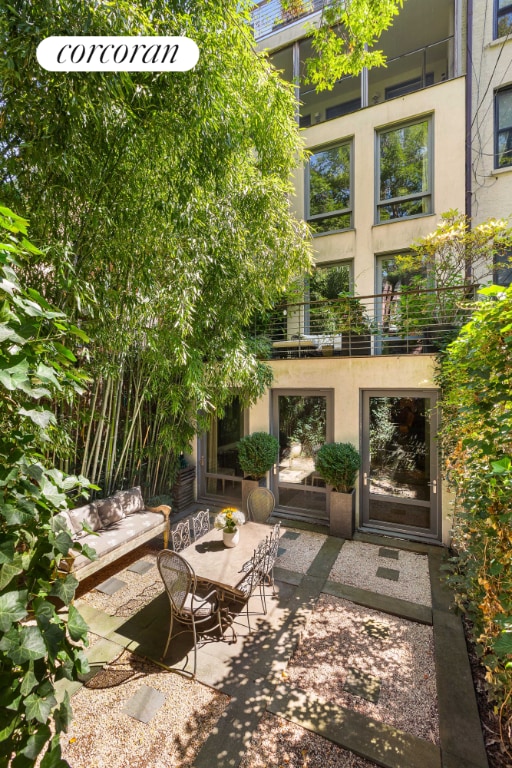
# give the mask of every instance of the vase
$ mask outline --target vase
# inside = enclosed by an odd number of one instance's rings
[[[233,532],[229,532],[223,529],[223,542],[225,546],[230,548],[234,547],[238,544],[239,540],[239,530],[235,529]]]

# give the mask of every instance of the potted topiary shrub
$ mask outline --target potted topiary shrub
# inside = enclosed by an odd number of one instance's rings
[[[238,460],[241,468],[244,473],[244,478],[242,482],[242,509],[247,512],[246,500],[250,492],[259,485],[266,485],[265,480],[267,473],[277,461],[279,445],[278,440],[273,436],[264,432],[256,432],[242,438],[238,445]]]
[[[326,443],[318,451],[316,455],[315,467],[317,472],[331,489],[328,495],[330,526],[330,535],[352,539],[355,528],[355,485],[356,477],[360,467],[360,454],[352,443]]]

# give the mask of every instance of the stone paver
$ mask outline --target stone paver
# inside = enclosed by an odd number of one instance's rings
[[[393,552],[400,549],[428,554],[433,608],[327,580],[344,541],[328,536],[306,574],[276,568],[277,598],[267,597],[269,614],[250,618],[254,629],[257,622],[260,631],[250,633],[237,626],[237,643],[218,642],[206,643],[198,650],[196,679],[229,695],[231,700],[218,723],[202,747],[194,763],[194,768],[236,768],[265,711],[284,717],[385,768],[488,768],[460,617],[454,615],[451,592],[440,580],[444,549],[376,536],[365,535],[358,538]],[[283,684],[287,666],[322,592],[424,624],[433,624],[437,674],[441,748],[362,715]],[[111,617],[84,604],[77,604],[92,632],[103,638],[87,652],[94,668],[99,669],[126,648],[159,663],[165,640],[162,625],[164,616],[166,627],[169,613],[166,596],[161,594],[130,619]],[[354,668],[352,674],[354,685],[360,684],[358,695],[377,693],[379,680],[364,681]],[[379,632],[379,626],[364,627],[368,633]],[[191,654],[186,667],[190,672]]]

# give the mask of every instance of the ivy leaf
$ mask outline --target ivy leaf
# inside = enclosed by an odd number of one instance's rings
[[[13,732],[20,722],[20,719],[17,711],[13,712],[3,708],[0,712],[0,743],[6,740]]]
[[[27,719],[32,720],[36,720],[41,723],[45,724],[49,717],[52,709],[57,704],[55,697],[52,695],[45,697],[41,697],[34,693],[31,693],[24,701]]]
[[[55,538],[54,544],[56,549],[63,555],[67,555],[69,551],[73,545],[73,541],[69,533],[65,531],[61,531]]]
[[[79,582],[72,574],[68,574],[65,578],[59,578],[54,581],[49,595],[60,598],[64,604],[68,605],[74,597],[77,586]]]
[[[10,563],[4,563],[0,568],[0,590],[4,590],[16,576],[23,572],[23,568],[21,566],[21,557],[18,555],[16,558],[16,562]]]
[[[21,694],[25,697],[29,695],[32,690],[38,685],[39,681],[36,676],[33,669],[33,665],[31,662],[29,669],[25,673],[23,677],[20,690]]]
[[[17,665],[23,664],[27,661],[40,659],[45,657],[46,653],[46,647],[41,633],[38,627],[34,626],[29,626],[18,629],[13,627],[6,633],[0,641],[0,650],[4,650],[12,661]]]
[[[512,631],[508,631],[502,633],[498,638],[494,644],[494,650],[497,655],[501,657],[506,656],[512,653]]]
[[[73,716],[69,695],[67,691],[66,691],[62,702],[59,708],[54,713],[55,724],[57,732],[61,732],[62,731],[67,732]]]
[[[69,768],[69,764],[61,758],[61,748],[58,733],[57,736],[52,740],[51,745],[42,760],[39,768]]]
[[[507,456],[497,461],[491,462],[492,472],[493,475],[501,475],[510,472],[512,465],[511,458]]]
[[[29,417],[32,422],[43,429],[47,428],[50,424],[54,425],[56,422],[55,415],[51,412],[46,410],[34,409],[28,410],[24,408],[20,408],[18,412],[20,415]]]
[[[25,747],[21,753],[23,756],[33,763],[51,737],[51,730],[49,726],[43,723],[29,738]],[[14,768],[18,765],[16,758],[12,764]]]
[[[28,595],[27,591],[12,591],[0,595],[0,631],[4,632],[8,632],[14,622],[19,621],[27,616],[26,604]]]
[[[67,626],[68,631],[72,639],[76,641],[85,639],[88,631],[88,626],[78,610],[72,605],[70,605]]]

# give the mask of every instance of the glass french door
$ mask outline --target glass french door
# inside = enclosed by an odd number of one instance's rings
[[[272,430],[279,442],[279,457],[272,474],[272,489],[276,498],[276,505],[285,516],[314,521],[328,521],[326,490],[325,483],[318,475],[315,469],[315,457],[318,450],[324,443],[332,441],[332,416],[333,398],[331,390],[272,390]]]
[[[389,392],[367,391],[363,395],[362,517],[363,527],[438,539],[441,533],[437,452],[435,438],[437,427],[437,393],[432,391],[397,391]]]
[[[217,496],[235,501],[241,502],[243,473],[238,462],[238,442],[244,435],[244,413],[237,397],[226,408],[222,419],[212,413],[209,431],[199,439],[199,471],[198,475],[199,489],[199,496],[208,498]]]

